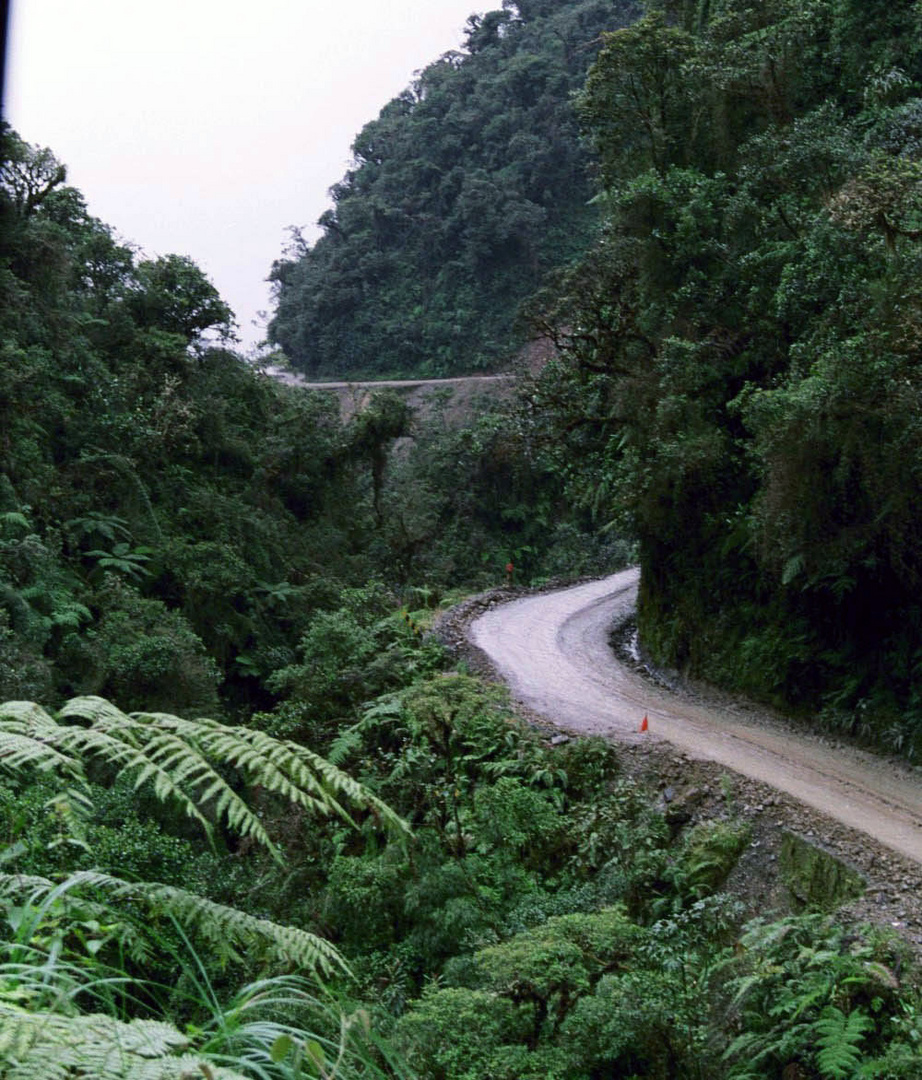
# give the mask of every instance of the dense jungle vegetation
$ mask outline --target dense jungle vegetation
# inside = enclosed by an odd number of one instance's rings
[[[525,337],[509,314],[538,287],[545,272],[581,254],[598,222],[588,170],[589,158],[569,96],[581,87],[598,47],[600,33],[624,26],[640,13],[640,3],[628,0],[525,0],[468,20],[463,51],[451,51],[423,69],[404,93],[390,102],[355,138],[353,167],[330,191],[335,205],[319,219],[324,234],[310,246],[294,231],[290,252],[273,267],[278,307],[268,332],[297,368],[314,377],[372,377],[383,372],[446,375],[502,365]]]
[[[922,750],[918,385],[920,297],[920,33],[918,4],[851,0],[659,2],[639,6],[609,2],[507,5],[469,23],[467,52],[443,56],[359,135],[355,167],[334,190],[323,238],[277,264],[278,310],[271,332],[295,365],[311,372],[443,372],[509,361],[511,343],[543,334],[559,351],[536,386],[526,424],[568,486],[569,501],[641,542],[641,632],[656,660],[726,683],[906,755]],[[510,330],[515,301],[530,296],[516,334]],[[588,82],[575,99],[568,95],[592,61]]]
[[[280,264],[276,339],[305,370],[335,374],[487,366],[515,341],[511,309],[556,265],[552,280],[528,302],[516,334],[546,336],[557,352],[508,407],[489,402],[466,426],[420,421],[391,393],[343,423],[331,398],[277,385],[234,353],[232,312],[188,257],[143,258],[89,212],[54,155],[4,130],[0,175],[0,702],[0,1078],[431,1078],[435,1080],[601,1080],[606,1077],[918,1080],[922,1073],[922,995],[914,961],[894,939],[806,910],[757,921],[722,889],[749,837],[743,821],[671,822],[600,739],[553,745],[515,718],[501,692],[469,675],[424,628],[452,595],[502,582],[507,560],[524,581],[616,569],[641,548],[643,638],[658,658],[805,710],[908,754],[919,747],[918,430],[922,118],[919,4],[839,0],[523,3],[470,20],[467,51],[442,59],[356,140],[357,159],[315,248]],[[442,245],[445,273],[419,261],[425,235]],[[395,222],[397,190],[430,218]],[[445,312],[481,324],[482,337],[445,328]],[[460,170],[437,203],[432,187],[450,159]],[[377,362],[354,344],[369,333]]]
[[[644,18],[606,39],[578,106],[597,155],[607,214],[606,226],[585,257],[558,275],[532,309],[561,352],[539,382],[534,404],[576,495],[613,521],[627,520],[641,548],[640,628],[645,644],[658,660],[783,704],[891,750],[917,756],[922,750],[922,555],[918,492],[922,473],[920,349],[922,325],[922,38],[919,4],[848,0],[651,4]]]

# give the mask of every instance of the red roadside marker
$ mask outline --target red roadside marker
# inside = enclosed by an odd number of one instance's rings
[[[640,732],[648,732],[648,716],[645,714],[639,729]]]

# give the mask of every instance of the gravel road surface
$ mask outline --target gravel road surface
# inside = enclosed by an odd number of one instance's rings
[[[572,733],[599,734],[633,745],[648,740],[672,744],[691,758],[714,762],[793,797],[797,802],[870,837],[912,862],[922,865],[922,771],[812,736],[743,703],[702,702],[693,694],[663,690],[617,660],[608,641],[613,624],[634,608],[639,572],[630,569],[607,578],[555,592],[533,595],[497,606],[470,623],[469,638],[487,655],[510,689],[514,700]],[[639,731],[644,715],[650,723],[646,734]]]

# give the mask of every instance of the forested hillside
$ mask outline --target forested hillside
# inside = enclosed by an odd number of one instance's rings
[[[299,658],[299,642],[318,612],[340,609],[345,591],[381,579],[395,609],[410,587],[429,587],[434,596],[455,585],[500,582],[511,558],[522,581],[538,573],[586,572],[613,544],[590,536],[588,515],[569,512],[546,457],[498,418],[487,400],[479,420],[463,430],[447,430],[437,415],[429,425],[414,424],[404,403],[383,393],[351,423],[342,424],[333,398],[283,387],[248,367],[232,350],[230,312],[192,261],[176,255],[140,261],[104,224],[91,217],[51,152],[29,146],[10,133],[3,168],[0,442],[0,697],[61,701],[73,693],[101,693],[128,707],[210,710],[267,706],[279,698],[268,684]],[[391,461],[389,447],[412,431],[414,444]]]
[[[552,283],[529,300],[530,326],[557,350],[508,409],[488,402],[466,427],[420,421],[387,392],[344,424],[330,398],[277,384],[234,354],[232,313],[189,257],[143,258],[90,213],[53,154],[4,129],[0,163],[0,711],[0,1080],[211,1077],[215,1080],[628,1080],[919,1079],[922,997],[917,958],[884,931],[836,924],[835,898],[775,889],[776,911],[733,882],[759,845],[727,774],[696,791],[685,760],[651,790],[631,771],[629,756],[601,739],[555,739],[516,718],[502,689],[480,681],[426,629],[459,590],[611,570],[642,552],[642,639],[657,658],[782,702],[911,755],[920,749],[919,431],[922,199],[922,36],[918,3],[815,0],[523,3],[471,20],[466,53],[442,59],[365,131],[318,245],[276,267],[281,299],[274,334],[306,371],[329,373],[485,364],[512,343],[512,308],[556,264]],[[414,161],[445,171],[444,205],[434,199]]]
[[[635,0],[525,0],[468,20],[464,50],[448,53],[421,71],[410,86],[359,133],[353,145],[354,167],[330,190],[335,204],[320,220],[324,235],[310,245],[295,234],[290,252],[271,272],[277,291],[277,310],[268,332],[296,368],[315,377],[372,376],[382,374],[444,375],[486,369],[508,362],[523,339],[512,318],[519,303],[533,292],[548,269],[564,264],[583,250],[599,217],[588,204],[594,192],[570,94],[581,87],[603,31],[625,25],[640,12]]]
[[[185,255],[143,259],[88,211],[55,156],[6,130],[0,160],[0,702],[0,1078],[42,1075],[267,1077],[410,1075],[369,1032],[367,1008],[385,1030],[458,944],[462,923],[477,937],[537,885],[535,874],[516,873],[494,896],[498,874],[522,841],[496,832],[497,821],[538,810],[557,837],[565,777],[540,742],[515,729],[497,694],[448,669],[451,659],[422,630],[448,588],[502,583],[512,559],[517,579],[618,565],[630,551],[625,542],[591,535],[587,515],[569,511],[546,455],[487,403],[467,428],[415,424],[400,399],[383,393],[346,424],[331,398],[278,385],[233,353],[231,313],[199,269]],[[468,868],[461,822],[483,834]],[[368,781],[364,786],[316,753],[328,753]],[[374,1006],[382,979],[393,988],[382,1010]]]
[[[780,702],[893,750],[922,752],[922,650],[920,360],[922,301],[922,37],[919,5],[907,1],[651,3],[644,19],[607,38],[580,100],[580,115],[598,153],[607,209],[607,225],[578,267],[564,272],[534,305],[537,323],[561,348],[539,383],[541,425],[564,461],[581,463],[571,474],[571,493],[631,527],[641,542],[642,590],[639,616],[643,641],[658,660]]]
[[[918,754],[922,734],[918,396],[920,185],[920,32],[918,4],[822,0],[787,2],[652,0],[642,6],[603,4],[507,5],[469,23],[468,48],[431,66],[356,139],[356,166],[336,188],[321,240],[277,264],[278,309],[272,332],[296,365],[316,374],[460,370],[508,355],[516,335],[548,337],[559,350],[518,419],[577,507],[642,544],[641,635],[656,660],[742,689],[896,751]],[[592,61],[588,81],[573,105],[568,95]],[[527,296],[532,321],[516,321],[517,304]],[[635,20],[612,34],[608,23]]]

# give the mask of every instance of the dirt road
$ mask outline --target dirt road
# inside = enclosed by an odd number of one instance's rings
[[[449,427],[460,426],[482,412],[483,398],[494,400],[512,395],[516,380],[514,375],[493,375],[471,376],[438,379],[394,380],[371,382],[309,382],[301,375],[270,366],[265,374],[287,385],[335,394],[339,402],[341,419],[348,420],[368,407],[375,394],[386,388],[397,392],[423,422],[437,410],[442,422]]]
[[[382,389],[406,390],[423,387],[434,388],[454,387],[475,383],[487,385],[512,381],[515,377],[509,374],[462,376],[433,379],[425,379],[337,381],[311,382],[299,373],[282,368],[270,366],[264,369],[266,374],[284,384],[310,390],[347,391],[374,391]]]
[[[622,741],[665,740],[694,757],[710,760],[789,794],[796,800],[872,837],[890,849],[922,865],[922,772],[848,748],[840,748],[792,729],[745,707],[702,705],[688,696],[660,689],[616,660],[607,640],[612,623],[635,604],[638,573],[633,569],[596,582],[552,593],[533,596],[496,607],[471,623],[470,638],[492,661],[516,699],[564,729],[577,733],[600,734]],[[645,714],[650,721],[647,734],[638,731]]]

